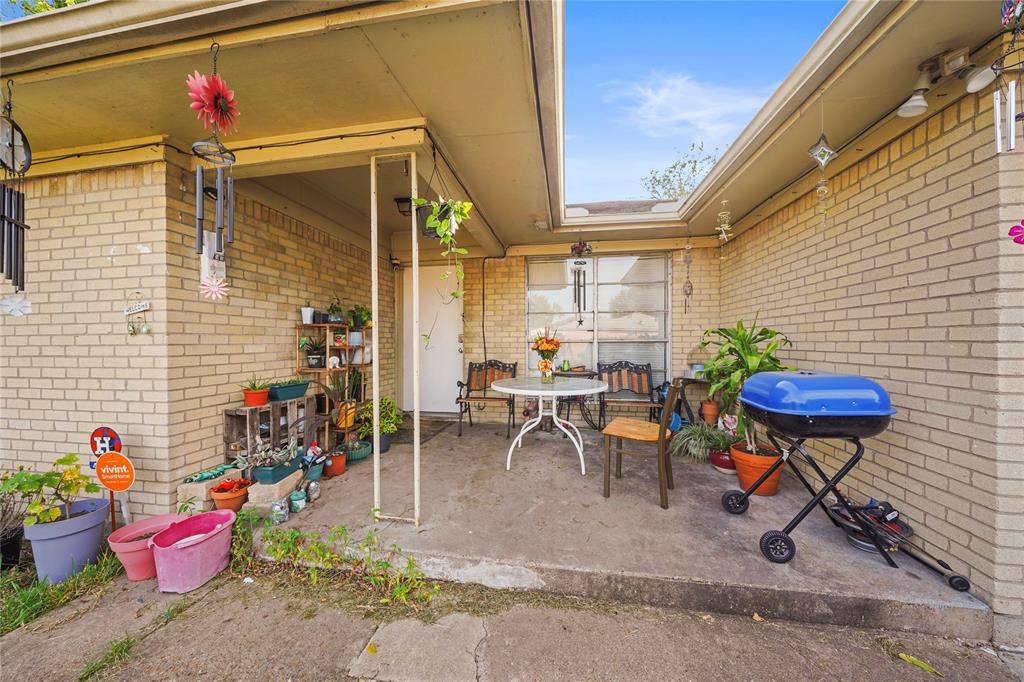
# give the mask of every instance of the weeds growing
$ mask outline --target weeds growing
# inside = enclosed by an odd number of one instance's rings
[[[129,660],[131,656],[131,651],[137,640],[133,637],[127,635],[121,639],[109,641],[106,649],[103,654],[89,662],[78,677],[76,682],[82,682],[119,665]]]
[[[0,635],[6,634],[79,597],[99,590],[122,572],[122,565],[112,553],[103,552],[95,563],[87,566],[81,571],[58,584],[35,581],[31,569],[18,567],[5,572],[0,576]]]

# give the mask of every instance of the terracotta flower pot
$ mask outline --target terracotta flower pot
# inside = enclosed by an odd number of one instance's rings
[[[259,390],[251,390],[243,389],[243,393],[244,405],[248,407],[257,406],[261,406],[267,404],[269,400],[269,396],[270,388]]]
[[[228,509],[238,513],[248,498],[248,491],[247,487],[237,491],[227,492],[217,492],[211,491],[211,496],[217,509]]]
[[[745,490],[755,483],[760,476],[781,456],[773,449],[762,446],[757,449],[761,451],[771,450],[775,455],[771,456],[751,454],[740,448],[746,447],[746,443],[738,443],[731,446],[730,455],[735,465],[740,487]],[[776,494],[783,466],[779,468],[753,493],[762,496],[770,496]]]
[[[720,409],[718,403],[713,400],[704,400],[701,404],[701,415],[705,423],[714,426],[717,424],[718,417]]]
[[[329,455],[328,460],[329,464],[325,465],[323,472],[324,476],[331,477],[338,476],[344,474],[346,467],[346,456],[344,452],[334,452]]]

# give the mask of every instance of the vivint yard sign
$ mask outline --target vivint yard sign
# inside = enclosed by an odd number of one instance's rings
[[[133,464],[126,456],[121,453],[122,444],[119,435],[109,427],[102,426],[93,431],[90,437],[90,446],[94,456],[98,456],[97,460],[90,465],[95,469],[99,483],[112,492],[123,492],[131,488],[135,480],[135,472]]]

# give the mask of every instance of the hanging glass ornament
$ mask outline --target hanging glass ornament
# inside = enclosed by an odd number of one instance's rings
[[[808,149],[808,153],[818,164],[822,172],[830,162],[837,156],[837,152],[830,147],[826,136],[823,131],[821,136],[817,142]]]

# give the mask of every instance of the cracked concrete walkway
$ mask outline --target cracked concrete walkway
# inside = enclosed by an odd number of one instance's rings
[[[261,577],[249,585],[226,576],[188,598],[181,609],[177,595],[159,595],[153,582],[130,584],[122,575],[99,596],[82,599],[0,639],[0,680],[76,680],[86,663],[102,654],[108,641],[131,635],[140,636],[127,662],[100,672],[92,680],[289,680],[293,682],[360,679],[386,682],[487,680],[873,680],[930,681],[937,678],[897,658],[901,651],[930,663],[948,679],[994,682],[1019,680],[1022,659],[1007,655],[1005,664],[991,648],[932,636],[717,615],[562,598],[562,606],[529,601],[529,595],[493,605],[487,595],[508,595],[490,590],[477,594],[481,602],[455,601],[450,588],[439,596],[433,623],[408,618],[385,623],[364,616],[358,607],[339,608],[305,585],[283,587]]]

